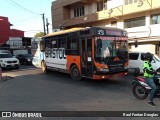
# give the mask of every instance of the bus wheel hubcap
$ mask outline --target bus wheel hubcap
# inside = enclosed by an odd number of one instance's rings
[[[78,70],[76,69],[74,69],[73,74],[76,78],[78,75]]]

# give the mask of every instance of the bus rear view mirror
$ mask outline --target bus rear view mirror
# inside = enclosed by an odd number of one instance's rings
[[[40,48],[41,52],[44,52],[45,50],[45,41],[43,40],[41,41],[40,42]]]
[[[97,44],[100,49],[102,46],[102,40],[101,39],[97,39]]]

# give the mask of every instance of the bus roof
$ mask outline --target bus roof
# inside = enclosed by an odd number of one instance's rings
[[[49,34],[48,34],[43,37],[48,37],[58,35],[64,34],[72,32],[75,32],[86,28],[72,28],[70,29],[64,30],[56,32]]]
[[[117,30],[126,31],[124,30],[119,28],[111,27],[97,26],[96,27],[92,27],[82,28],[73,28],[69,29],[56,32],[49,34],[45,35],[44,38],[46,37],[50,37],[53,36],[65,34],[73,32],[86,30],[89,29],[101,29],[108,30],[106,29],[111,30]]]

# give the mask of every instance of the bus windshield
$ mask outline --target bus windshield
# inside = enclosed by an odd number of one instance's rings
[[[127,41],[126,39],[125,41],[123,36],[121,40],[121,37],[118,37],[118,39],[115,37],[96,37],[95,40],[95,60],[98,62],[102,62],[102,63],[104,62],[105,63],[111,60],[112,60],[116,59],[114,58],[117,57],[121,60],[123,61],[127,61],[128,57],[127,51],[128,45]],[[99,45],[98,40],[99,38],[101,41],[101,45]]]

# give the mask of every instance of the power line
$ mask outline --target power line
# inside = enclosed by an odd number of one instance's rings
[[[17,6],[28,12],[32,13],[32,14],[40,15],[39,13],[36,13],[26,8],[25,8],[12,0],[8,0],[13,3],[16,4],[14,5],[15,7]],[[15,5],[17,5],[15,6]],[[13,5],[13,4],[12,5]]]

